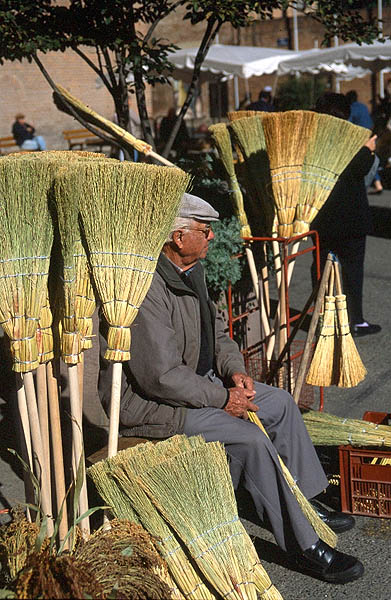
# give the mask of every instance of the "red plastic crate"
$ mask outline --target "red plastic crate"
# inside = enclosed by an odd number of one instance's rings
[[[384,458],[391,459],[391,450],[386,450],[355,448],[351,446],[339,446],[341,506],[343,512],[359,515],[387,518],[391,518],[391,465],[371,464],[373,459],[379,459]],[[363,419],[381,424],[388,424],[391,415],[387,413],[366,412]]]

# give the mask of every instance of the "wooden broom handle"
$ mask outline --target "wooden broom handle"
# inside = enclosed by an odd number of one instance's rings
[[[68,364],[69,390],[72,420],[72,432],[75,463],[75,475],[81,459],[83,455],[82,411],[80,404],[78,368],[77,364]],[[83,481],[80,493],[79,504],[79,508],[80,516],[84,514],[88,509],[88,501],[85,468],[83,460]],[[88,536],[90,532],[89,517],[85,516],[80,522],[80,525],[84,539]]]
[[[318,293],[313,312],[310,325],[305,344],[298,372],[293,397],[297,405],[299,400],[306,373],[306,369],[310,355],[313,337],[314,337],[325,292],[328,284],[330,273],[333,263],[333,255],[329,252],[326,262],[318,291]]]
[[[46,370],[48,390],[49,406],[50,428],[52,443],[53,473],[56,495],[57,516],[59,515],[62,507],[63,507],[62,517],[59,526],[59,537],[60,543],[62,543],[68,531],[68,525],[67,508],[65,500],[66,496],[65,475],[64,468],[61,424],[59,400],[59,385],[56,370],[59,366],[52,361],[49,361],[46,366]]]
[[[48,407],[48,396],[46,372],[46,365],[42,362],[38,367],[36,373],[37,395],[37,404],[41,434],[45,462],[47,475],[48,487],[51,490],[51,472],[50,449],[49,424]]]
[[[113,364],[110,408],[109,425],[108,453],[108,457],[112,457],[117,453],[118,447],[119,418],[120,412],[121,389],[122,375],[122,362],[114,362]]]
[[[49,537],[53,532],[53,526],[51,500],[51,492],[48,483],[40,426],[37,405],[37,401],[32,371],[23,374],[23,382],[25,387],[27,407],[29,419],[32,443],[33,456],[36,469],[36,473],[41,485],[41,501],[43,513],[48,516],[47,526]]]
[[[341,281],[339,266],[338,261],[334,261],[334,268],[335,280],[337,295],[342,295],[343,291]]]

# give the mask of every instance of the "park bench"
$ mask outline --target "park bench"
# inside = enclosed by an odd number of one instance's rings
[[[91,132],[88,129],[83,128],[79,129],[69,130],[64,130],[63,133],[64,139],[67,141],[69,150],[97,150],[101,152],[104,146],[108,146],[111,147],[109,143],[96,136]]]
[[[20,149],[18,145],[17,145],[13,136],[6,136],[4,137],[0,137],[0,155],[19,151]]]

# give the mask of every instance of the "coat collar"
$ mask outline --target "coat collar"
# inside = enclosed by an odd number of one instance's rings
[[[176,270],[171,261],[162,253],[161,253],[158,260],[156,269],[159,274],[170,288],[187,294],[196,296],[195,292],[187,286],[181,277],[180,273]],[[193,272],[203,272],[203,268],[201,264],[197,263],[193,268]]]

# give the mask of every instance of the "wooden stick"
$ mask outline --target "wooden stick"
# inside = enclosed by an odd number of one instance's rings
[[[31,471],[33,471],[33,465],[30,428],[28,416],[26,396],[25,390],[20,373],[16,373],[17,400],[19,417],[19,422],[20,452],[21,456],[25,463],[29,466]],[[28,473],[23,469],[23,475],[25,491],[25,498],[27,503],[35,504],[34,492],[31,479]],[[26,510],[26,515],[29,521],[31,521],[31,512],[28,507]]]
[[[313,339],[315,333],[324,296],[328,283],[333,261],[333,255],[329,252],[326,262],[318,291],[318,293],[313,312],[310,325],[305,344],[296,380],[296,383],[293,397],[296,403],[298,403],[304,381]]]
[[[80,461],[82,459],[83,477],[83,481],[80,493],[79,504],[79,508],[80,516],[88,510],[88,500],[86,480],[85,467],[83,457],[83,444],[82,421],[82,412],[80,404],[79,388],[78,369],[77,364],[68,364],[68,369],[70,400],[72,419],[72,435],[76,470],[75,475],[75,480]],[[82,531],[83,537],[88,537],[90,530],[89,517],[84,517],[80,522],[80,526]]]
[[[46,365],[43,363],[38,366],[36,373],[37,395],[37,404],[42,443],[47,476],[47,483],[51,499],[51,469],[49,427],[48,404],[48,395],[46,373]]]
[[[122,371],[122,362],[114,362],[113,365],[110,409],[109,424],[108,454],[108,457],[112,457],[117,453],[118,445],[119,420],[120,410],[121,391]]]
[[[41,488],[41,503],[44,514],[48,516],[48,535],[50,536],[53,532],[53,526],[50,493],[48,486],[48,482],[42,441],[39,420],[36,395],[35,390],[33,376],[32,372],[23,373],[23,381],[26,392],[26,400],[31,433],[33,456],[33,460],[37,477],[40,482]]]
[[[66,492],[64,466],[62,441],[61,422],[59,402],[59,383],[56,374],[56,366],[50,360],[46,365],[49,404],[50,426],[52,446],[53,470],[56,498],[57,516],[58,516],[66,496]],[[66,503],[64,503],[62,517],[59,526],[59,535],[60,545],[63,541],[68,531],[68,520]]]

